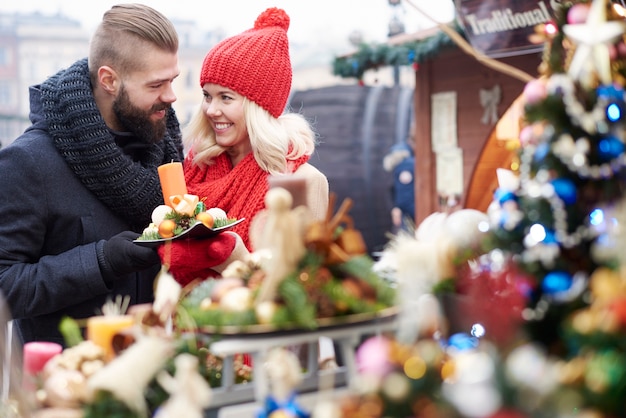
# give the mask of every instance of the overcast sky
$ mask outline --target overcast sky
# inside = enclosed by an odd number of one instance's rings
[[[250,28],[258,15],[268,7],[281,7],[290,15],[291,21],[289,35],[291,42],[304,43],[345,43],[353,31],[360,31],[367,42],[382,42],[387,38],[388,24],[395,13],[404,22],[407,32],[413,32],[433,25],[410,4],[405,1],[399,7],[390,7],[388,0],[228,0],[224,1],[206,0],[143,0],[172,19],[194,20],[201,29],[221,29],[228,36]],[[47,14],[61,13],[82,22],[87,29],[92,30],[100,20],[103,13],[114,4],[133,1],[119,0],[115,1],[101,0],[2,0],[0,7],[0,12],[32,12],[37,11]],[[453,17],[453,0],[409,0],[415,5],[421,8],[431,16],[441,21],[450,21]]]

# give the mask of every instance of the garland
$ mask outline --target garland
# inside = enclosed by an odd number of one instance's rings
[[[435,56],[441,51],[456,44],[450,36],[441,30],[434,35],[420,40],[412,41],[399,45],[377,44],[362,43],[357,51],[351,55],[336,57],[333,63],[333,74],[346,78],[356,78],[361,81],[366,71],[386,66],[407,65],[413,65],[416,69],[416,65]],[[455,24],[452,29],[463,36],[463,31],[461,27]]]

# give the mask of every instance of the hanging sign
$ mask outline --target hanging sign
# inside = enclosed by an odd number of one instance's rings
[[[539,52],[543,49],[543,44],[534,44],[529,41],[529,36],[534,33],[535,26],[552,21],[554,17],[555,10],[560,6],[560,1],[554,0],[456,0],[457,14],[467,37],[472,46],[481,53],[493,58]]]

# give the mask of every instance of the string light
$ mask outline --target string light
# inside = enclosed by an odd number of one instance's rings
[[[545,24],[544,29],[545,33],[550,36],[556,35],[558,33],[558,29],[556,25],[552,22],[549,22]]]

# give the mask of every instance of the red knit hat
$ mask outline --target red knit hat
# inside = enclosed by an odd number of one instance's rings
[[[223,40],[211,49],[206,56],[203,63],[200,76],[200,85],[203,86],[207,83],[214,83],[231,89],[253,101],[266,110],[275,117],[279,117],[285,108],[291,88],[292,76],[287,31],[289,27],[290,19],[284,10],[276,8],[269,8],[258,16],[253,28],[242,33]]]

